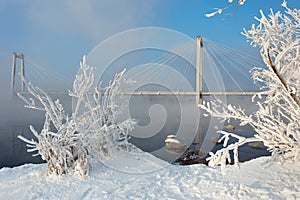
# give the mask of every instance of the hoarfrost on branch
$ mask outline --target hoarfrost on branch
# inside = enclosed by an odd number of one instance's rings
[[[117,118],[122,112],[124,105],[117,105],[116,100],[117,95],[121,96],[120,85],[131,83],[123,77],[125,70],[115,75],[114,79],[104,88],[97,87],[91,88],[94,81],[94,76],[93,69],[86,64],[86,57],[84,56],[80,66],[80,73],[77,75],[73,84],[73,90],[69,91],[69,95],[75,100],[75,109],[71,116],[68,116],[59,100],[53,101],[47,93],[29,83],[25,83],[33,98],[27,98],[21,94],[17,94],[26,102],[26,107],[34,109],[45,111],[45,120],[44,125],[40,133],[31,125],[30,129],[37,140],[24,138],[23,136],[17,136],[22,140],[27,143],[28,148],[27,152],[38,152],[34,155],[41,155],[42,159],[46,161],[48,166],[47,171],[48,174],[64,174],[74,172],[82,176],[87,175],[89,171],[91,159],[100,161],[109,157],[113,152],[119,148],[128,148],[128,133],[133,130],[136,122],[132,119],[128,119],[124,121],[118,121]]]
[[[230,5],[225,7],[219,8],[214,8],[215,11],[210,13],[205,14],[205,16],[209,18],[210,17],[212,17],[218,14],[222,14],[224,10],[230,9],[231,8],[235,6],[240,6],[245,4],[246,0],[228,0],[228,3],[230,3]]]
[[[220,165],[224,168],[226,161],[230,161],[229,151],[234,151],[234,162],[238,164],[238,147],[246,143],[259,141],[263,143],[272,154],[274,160],[286,161],[286,159],[299,160],[300,142],[300,105],[299,101],[300,93],[300,10],[288,8],[285,0],[282,5],[286,10],[284,15],[280,12],[274,13],[271,8],[271,14],[267,17],[261,11],[261,18],[256,17],[258,25],[253,24],[250,30],[244,30],[243,34],[253,46],[259,47],[261,56],[267,68],[261,68],[257,67],[251,70],[254,81],[262,84],[261,91],[252,97],[252,101],[258,105],[258,111],[251,115],[247,115],[242,108],[231,105],[225,105],[219,101],[204,102],[201,107],[212,116],[220,119],[227,120],[234,119],[240,121],[240,126],[251,125],[257,133],[251,138],[245,138],[232,133],[219,132],[225,136],[220,139],[228,139],[229,136],[237,138],[237,142],[223,148],[215,153],[211,153],[208,159],[211,166]],[[262,94],[267,96],[261,99]]]

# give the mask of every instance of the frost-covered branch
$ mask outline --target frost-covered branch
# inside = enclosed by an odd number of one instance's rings
[[[300,97],[299,80],[300,66],[299,62],[300,34],[299,26],[300,22],[300,11],[296,9],[292,10],[287,7],[287,2],[285,1],[281,4],[286,10],[285,15],[280,12],[273,13],[272,8],[268,19],[261,10],[261,18],[256,17],[255,19],[259,22],[258,26],[252,25],[252,27],[249,31],[245,30],[242,34],[246,36],[253,46],[257,46],[261,48],[260,53],[265,63],[269,68],[269,69],[275,73],[284,87],[298,105],[300,107],[299,95]]]
[[[210,157],[206,160],[210,161],[208,163],[209,166],[215,166],[220,165],[223,172],[225,170],[226,162],[230,163],[232,162],[231,157],[229,151],[233,151],[234,158],[233,156],[233,161],[235,165],[239,166],[238,152],[238,148],[243,145],[247,143],[260,141],[259,139],[254,137],[248,138],[236,135],[236,134],[223,131],[219,131],[217,132],[224,135],[217,141],[221,143],[224,139],[223,147],[225,147],[215,153],[211,152],[209,153]],[[228,141],[230,136],[235,138],[239,140],[235,143],[231,144],[227,146]]]
[[[63,174],[73,172],[83,175],[88,175],[90,159],[96,159],[100,160],[111,155],[115,149],[129,145],[128,140],[129,132],[133,130],[136,122],[132,119],[128,119],[124,121],[118,121],[117,118],[122,112],[124,105],[117,105],[116,98],[121,96],[120,86],[130,82],[123,78],[125,70],[115,76],[108,86],[101,88],[91,88],[94,81],[94,76],[93,69],[86,64],[86,57],[84,56],[80,66],[80,72],[76,77],[74,82],[72,91],[69,91],[69,95],[75,100],[75,109],[71,116],[66,115],[63,107],[59,100],[53,101],[47,93],[27,82],[23,79],[26,84],[29,92],[34,98],[27,98],[19,93],[20,98],[26,103],[26,107],[41,110],[45,112],[45,120],[43,128],[40,133],[31,126],[29,127],[36,139],[27,139],[22,136],[17,136],[22,140],[27,143],[28,148],[27,152],[38,152],[33,156],[41,155],[43,160],[47,162],[48,166],[47,173]]]
[[[204,16],[208,17],[212,17],[218,14],[222,14],[224,11],[225,10],[229,9],[233,7],[240,6],[245,4],[246,0],[229,0],[227,1],[231,4],[230,5],[225,7],[219,8],[214,8],[215,11],[210,13],[208,13]]]
[[[260,47],[260,54],[268,69],[262,68],[255,68],[251,71],[253,80],[261,85],[262,92],[258,92],[252,99],[253,103],[258,104],[258,110],[251,115],[247,115],[243,109],[239,107],[230,105],[225,105],[219,101],[204,102],[201,108],[214,117],[224,120],[234,119],[240,121],[240,126],[249,125],[253,127],[257,134],[252,138],[240,138],[236,135],[231,133],[225,133],[225,138],[234,137],[238,139],[238,142],[230,145],[218,151],[209,158],[211,165],[223,165],[228,161],[229,151],[232,150],[237,154],[238,148],[246,142],[252,142],[253,140],[260,141],[265,145],[272,154],[273,158],[290,159],[298,160],[300,148],[300,106],[299,102],[300,90],[300,12],[298,9],[291,10],[287,7],[287,3],[283,2],[282,6],[286,9],[285,15],[279,12],[274,13],[271,9],[271,13],[267,18],[261,11],[261,18],[256,18],[259,23],[257,26],[253,24],[251,29],[242,33],[250,41],[252,45]],[[267,95],[262,99],[262,94]],[[239,162],[235,158],[233,162]]]

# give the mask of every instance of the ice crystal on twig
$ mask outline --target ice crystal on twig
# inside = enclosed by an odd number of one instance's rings
[[[262,11],[261,18],[256,17],[259,23],[258,25],[252,25],[251,29],[242,33],[249,40],[253,46],[259,47],[261,56],[267,68],[256,67],[251,72],[254,81],[262,84],[261,91],[255,95],[251,100],[258,105],[258,109],[253,115],[247,115],[244,110],[238,107],[230,105],[225,105],[221,102],[217,101],[206,102],[200,107],[212,116],[225,120],[234,119],[240,121],[240,126],[251,125],[257,133],[251,138],[244,138],[232,133],[220,132],[224,135],[223,139],[227,140],[229,136],[237,138],[238,142],[231,144],[216,152],[215,154],[211,153],[208,159],[211,166],[217,165],[221,165],[224,170],[225,161],[230,161],[229,151],[234,151],[234,162],[238,164],[238,159],[237,155],[238,147],[248,142],[260,141],[265,145],[272,154],[273,159],[283,161],[287,159],[299,160],[300,142],[300,58],[300,10],[296,9],[292,10],[287,7],[285,0],[282,5],[286,10],[285,14],[278,12],[274,13],[271,9],[271,13],[267,18]],[[262,94],[267,96],[261,99]]]
[[[120,85],[127,84],[130,82],[123,78],[125,70],[115,75],[114,79],[107,86],[103,88],[98,87],[93,89],[94,76],[93,69],[86,64],[86,57],[84,56],[80,66],[80,72],[76,77],[73,84],[73,89],[68,93],[75,101],[75,111],[69,116],[66,114],[62,105],[59,100],[53,101],[47,93],[29,83],[22,77],[30,93],[34,97],[28,99],[21,94],[17,94],[26,102],[26,107],[34,109],[45,111],[45,123],[40,133],[31,125],[30,129],[37,140],[27,139],[22,136],[17,136],[22,140],[27,143],[28,148],[27,152],[38,152],[34,155],[41,155],[42,159],[46,161],[48,166],[47,170],[48,174],[64,174],[74,172],[82,176],[87,175],[89,171],[90,160],[94,158],[100,160],[111,155],[113,150],[121,146],[123,147],[129,145],[128,141],[129,133],[134,127],[135,121],[131,119],[123,121],[118,121],[117,117],[121,114],[124,107],[116,103],[116,97],[121,95]]]

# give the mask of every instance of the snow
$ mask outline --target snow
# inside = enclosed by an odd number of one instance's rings
[[[19,167],[11,168],[4,168],[0,169],[0,195],[1,199],[300,199],[300,162],[289,162],[282,164],[278,163],[266,164],[270,157],[263,157],[240,164],[240,170],[233,166],[226,166],[226,173],[222,173],[219,167],[213,168],[203,165],[191,165],[187,166],[171,165],[147,153],[139,151],[131,154],[122,152],[109,160],[105,161],[101,166],[93,165],[88,176],[83,178],[73,174],[69,174],[60,176],[54,175],[46,176],[46,164],[27,164]]]
[[[177,139],[175,135],[168,135],[165,141],[165,143],[169,143],[167,142],[171,143],[175,143],[180,144],[180,141]]]
[[[180,141],[175,138],[168,138],[164,141],[167,143],[173,143],[180,144]]]

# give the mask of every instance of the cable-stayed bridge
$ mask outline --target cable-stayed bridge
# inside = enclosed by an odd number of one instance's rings
[[[112,79],[114,74],[123,70],[122,66],[129,66],[127,73],[132,80],[137,80],[139,86],[133,90],[129,90],[125,87],[122,91],[122,95],[128,95],[138,97],[146,97],[153,105],[158,104],[153,100],[154,96],[160,104],[164,98],[166,101],[165,107],[169,104],[168,102],[176,101],[176,97],[186,97],[193,100],[196,105],[202,104],[203,99],[207,98],[209,99],[230,96],[251,96],[258,92],[259,86],[255,86],[252,82],[249,70],[255,66],[262,66],[262,64],[258,59],[239,51],[229,48],[223,46],[198,36],[193,43],[185,44],[179,46],[178,54],[167,52],[146,50],[142,52],[131,52],[125,57],[121,57],[106,68],[102,74],[95,74],[95,79],[98,79],[98,85],[105,84]],[[28,82],[35,78],[39,80],[52,79],[56,79],[61,75],[53,73],[49,73],[45,68],[40,69],[39,66],[32,67],[32,62],[25,62],[25,58],[23,54],[13,53],[13,57],[11,79],[11,91],[13,94],[18,93],[25,95],[30,95],[26,88],[26,84],[20,79],[17,79],[16,70],[19,69],[21,76],[25,77]],[[50,95],[68,95],[68,88],[64,90],[51,90],[49,87],[45,92]],[[194,142],[199,144],[202,140],[200,128]],[[141,100],[138,99],[134,102],[145,103],[145,99]],[[142,116],[139,114],[135,115],[136,119]],[[19,88],[15,83],[19,80]],[[150,60],[145,58],[150,55]],[[66,80],[62,78],[61,83]],[[143,106],[135,104],[136,107]],[[18,62],[20,67],[18,68]]]
[[[203,96],[238,95],[254,95],[258,89],[258,87],[253,85],[249,71],[253,66],[262,66],[258,59],[251,56],[215,43],[197,36],[196,39],[196,47],[189,47],[182,48],[186,55],[191,58],[196,62],[187,64],[183,61],[176,58],[176,55],[162,55],[156,60],[152,62],[171,66],[189,80],[194,90],[184,91],[180,89],[176,90],[176,86],[170,91],[160,90],[156,88],[144,90],[132,91],[124,91],[124,94],[133,95],[168,95],[172,94],[179,95],[194,95],[198,103],[201,103]],[[13,52],[11,79],[11,93],[18,93],[27,94],[25,83],[20,79],[23,75],[27,81],[32,81],[31,78],[39,79],[58,78],[59,75],[51,73],[44,68],[40,69],[39,66],[31,67],[33,65],[29,62],[25,61],[24,55]],[[139,75],[138,79],[143,76],[154,80],[159,76],[163,79],[169,78],[167,74],[156,74],[152,71],[146,70],[139,72],[142,76]],[[61,95],[68,94],[68,89],[63,90],[57,89],[58,90],[45,89],[46,93],[55,95],[57,94]],[[248,88],[244,88],[245,85],[252,85],[254,89],[251,92]],[[18,68],[22,76],[17,76],[16,71]],[[174,83],[174,80],[169,83],[176,85],[180,85],[180,83]],[[19,79],[19,86],[16,85],[16,80]],[[28,77],[30,73],[35,75]],[[216,84],[218,81],[222,84]]]

